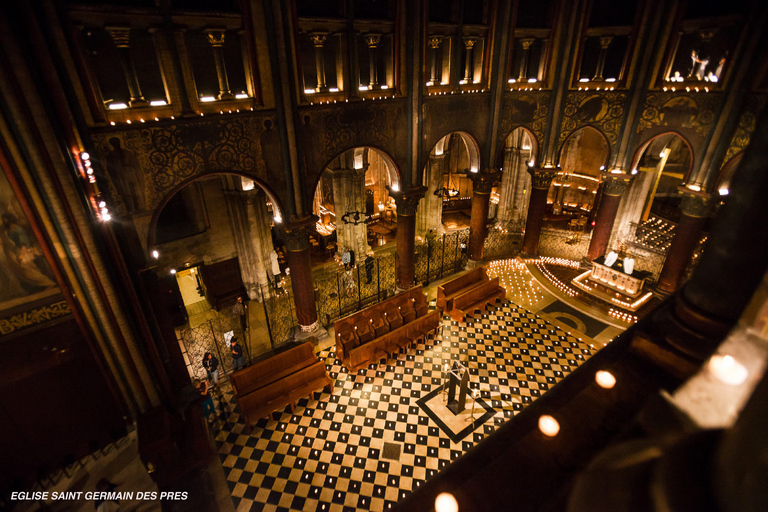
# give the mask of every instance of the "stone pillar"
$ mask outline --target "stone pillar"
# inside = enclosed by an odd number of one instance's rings
[[[437,85],[439,82],[437,78],[437,58],[439,50],[442,37],[438,36],[432,36],[429,40],[430,50],[430,76],[429,85]]]
[[[398,289],[403,290],[409,289],[414,285],[415,275],[415,235],[416,213],[419,201],[426,191],[426,187],[420,187],[402,191],[390,191],[390,195],[395,199],[397,210],[397,230],[396,234],[397,254],[397,267],[396,284]]]
[[[529,202],[525,233],[523,241],[523,254],[533,256],[537,254],[540,235],[543,224],[547,198],[549,187],[557,172],[555,167],[537,169],[529,168],[528,171],[532,178],[531,196]]]
[[[675,291],[678,287],[695,248],[699,240],[711,207],[711,195],[692,191],[688,189],[680,189],[683,196],[681,204],[682,214],[660,274],[657,287],[661,291],[670,293]]]
[[[535,39],[531,38],[521,39],[520,41],[522,48],[522,55],[518,77],[518,82],[523,82],[527,81],[528,67],[530,48]]]
[[[369,90],[378,88],[377,67],[377,49],[381,39],[381,34],[366,34],[365,39],[368,48],[369,58],[369,82],[368,86]]]
[[[124,73],[129,91],[130,98],[129,105],[134,106],[143,105],[147,103],[142,94],[129,49],[130,27],[104,27],[111,37],[117,49],[118,56]]]
[[[295,308],[299,326],[303,332],[310,332],[318,328],[317,314],[311,263],[309,234],[318,217],[311,215],[292,222],[286,226],[285,237],[285,245],[287,252],[287,263],[289,267]]]
[[[600,38],[600,47],[601,47],[597,65],[594,77],[591,79],[594,81],[604,81],[603,75],[604,67],[608,49],[613,38],[612,36],[605,36]]]
[[[474,77],[473,47],[476,42],[476,38],[468,37],[464,38],[465,54],[465,68],[464,81],[467,83],[473,83]]]
[[[219,87],[218,99],[233,99],[234,97],[230,90],[223,52],[223,47],[225,39],[225,31],[218,29],[210,29],[205,31],[207,38],[213,49],[215,63]]]
[[[598,209],[595,224],[586,258],[591,261],[605,254],[610,238],[622,196],[632,179],[632,175],[604,173],[602,195]]]
[[[273,249],[273,245],[271,233],[272,217],[267,207],[267,194],[260,188],[253,193],[249,193],[246,199],[251,243],[254,249],[255,270],[259,287],[268,298],[269,288],[268,283],[272,273],[270,255]]]
[[[497,170],[496,172],[473,173],[469,173],[468,176],[473,182],[473,193],[471,211],[470,228],[468,252],[468,259],[475,261],[482,260],[484,240],[487,234],[487,229],[488,215],[490,200],[490,194],[494,184],[499,178],[500,174]]]
[[[417,211],[416,234],[423,237],[432,229],[435,229],[438,235],[445,232],[442,222],[442,215],[443,197],[434,194],[438,190],[443,187],[444,171],[447,153],[439,155],[430,154],[426,170],[426,185],[427,189],[426,194]]]
[[[365,164],[359,169],[329,169],[333,178],[334,205],[337,236],[337,246],[339,253],[342,247],[346,247],[355,251],[356,259],[360,259],[370,248],[367,242],[367,226],[365,222],[365,173],[369,164]],[[360,211],[356,225],[352,215],[344,220],[345,214]]]
[[[315,90],[318,92],[322,92],[327,90],[323,52],[323,46],[327,36],[327,33],[309,33],[313,43],[315,52],[316,73],[317,81],[317,86]]]

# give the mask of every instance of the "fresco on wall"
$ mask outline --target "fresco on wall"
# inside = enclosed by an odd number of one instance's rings
[[[550,93],[537,91],[525,92],[506,92],[503,102],[498,141],[499,147],[503,147],[506,138],[516,126],[523,126],[531,130],[539,142],[543,141],[546,122],[546,118],[549,111],[548,105]]]
[[[669,127],[675,129],[687,129],[690,142],[696,147],[699,141],[695,140],[696,136],[703,138],[708,132],[715,118],[715,109],[720,99],[720,95],[716,93],[693,93],[687,94],[679,92],[648,93],[641,118],[638,124],[638,133],[657,127]]]
[[[765,104],[768,103],[768,96],[764,95],[753,95],[748,97],[745,103],[744,107],[723,162],[727,162],[734,156],[745,149],[748,145],[755,127],[756,119],[756,113],[761,112]]]
[[[566,98],[566,103],[563,114],[564,114],[558,139],[558,151],[567,137],[576,130],[584,126],[591,126],[596,128],[606,136],[612,148],[616,143],[627,100],[627,94],[619,92],[607,92],[597,93],[590,91],[569,92]]]
[[[0,311],[12,309],[58,294],[58,288],[50,267],[13,191],[4,174],[0,173],[0,217],[3,221],[0,225],[0,242],[2,246],[0,252]]]

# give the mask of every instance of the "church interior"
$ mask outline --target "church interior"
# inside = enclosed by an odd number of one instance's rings
[[[768,194],[768,4],[759,0],[35,0],[0,4],[0,470],[0,511],[383,511],[754,512],[767,510],[768,440],[768,230],[763,202]]]

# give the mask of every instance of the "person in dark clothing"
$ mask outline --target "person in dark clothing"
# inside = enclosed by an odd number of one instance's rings
[[[354,268],[356,263],[355,255],[355,251],[350,249],[349,251],[350,259],[350,268]]]
[[[245,332],[247,328],[247,304],[245,304],[242,297],[238,297],[236,302],[232,309],[232,313],[239,316],[240,323],[242,331]]]
[[[218,386],[218,362],[217,358],[213,356],[211,352],[206,352],[204,356],[202,364],[206,371],[209,379],[213,385],[214,388]]]
[[[365,260],[364,260],[366,276],[366,284],[370,284],[372,281],[373,272],[374,266],[374,262],[373,253],[369,252],[366,256]]]
[[[195,386],[198,392],[203,398],[203,403],[204,415],[210,422],[210,416],[213,415],[215,419],[215,409],[207,380],[197,380]]]
[[[240,346],[236,337],[233,337],[231,341],[231,346],[230,346],[232,354],[234,370],[236,371],[240,368],[245,366],[244,362],[243,353],[242,347]]]

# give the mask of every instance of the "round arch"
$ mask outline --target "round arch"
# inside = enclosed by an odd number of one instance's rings
[[[456,131],[447,133],[440,137],[436,143],[432,147],[429,154],[435,153],[438,156],[443,154],[447,142],[450,136],[455,134],[459,136],[465,147],[469,156],[470,172],[477,172],[480,168],[480,152],[479,145],[474,137],[467,132],[461,131]],[[419,172],[423,173],[423,169]],[[421,178],[423,179],[423,174]]]
[[[533,157],[533,162],[539,161],[539,152],[540,144],[535,134],[530,129],[523,125],[517,125],[511,129],[504,139],[504,144],[500,146],[499,152],[496,156],[496,162],[503,162],[504,156],[504,148],[507,146],[507,142],[510,138],[518,129],[522,129],[527,134],[531,141],[532,146],[531,146],[530,150]],[[497,165],[500,169],[503,165]]]
[[[403,183],[401,171],[395,160],[387,151],[375,146],[355,146],[340,151],[333,155],[323,166],[320,173],[315,178],[310,190],[314,192],[316,190],[324,171],[332,164],[332,162],[347,152],[354,151],[355,164],[360,157],[361,165],[364,150],[371,150],[377,153],[385,162],[390,175],[393,179],[393,184],[397,184],[398,188]]]
[[[654,140],[667,135],[672,135],[678,137],[687,147],[690,156],[688,169],[686,172],[683,182],[687,182],[693,168],[694,153],[691,144],[688,139],[678,132],[673,130],[668,130],[651,137],[639,145],[633,156],[632,163],[630,169],[634,173],[645,151],[651,144]]]
[[[582,131],[590,133],[594,132],[600,136],[605,143],[606,151],[606,157],[602,165],[606,168],[609,164],[611,155],[611,147],[610,142],[606,135],[601,130],[590,125],[585,125],[574,130],[565,137],[558,151],[556,164],[559,168],[562,164],[562,158],[569,141],[573,136]]]
[[[147,253],[150,255],[155,246],[157,224],[160,214],[170,199],[181,190],[193,182],[219,175],[235,175],[252,181],[264,191],[276,209],[281,218],[284,210],[282,205],[276,194],[262,181],[254,176],[246,173],[232,170],[211,170],[195,175],[184,180],[166,192],[155,208],[150,221],[147,236]],[[275,219],[279,222],[278,218]]]
[[[718,175],[713,191],[717,191],[721,195],[727,195],[733,176],[741,161],[744,154],[743,150],[730,158],[722,167]]]

